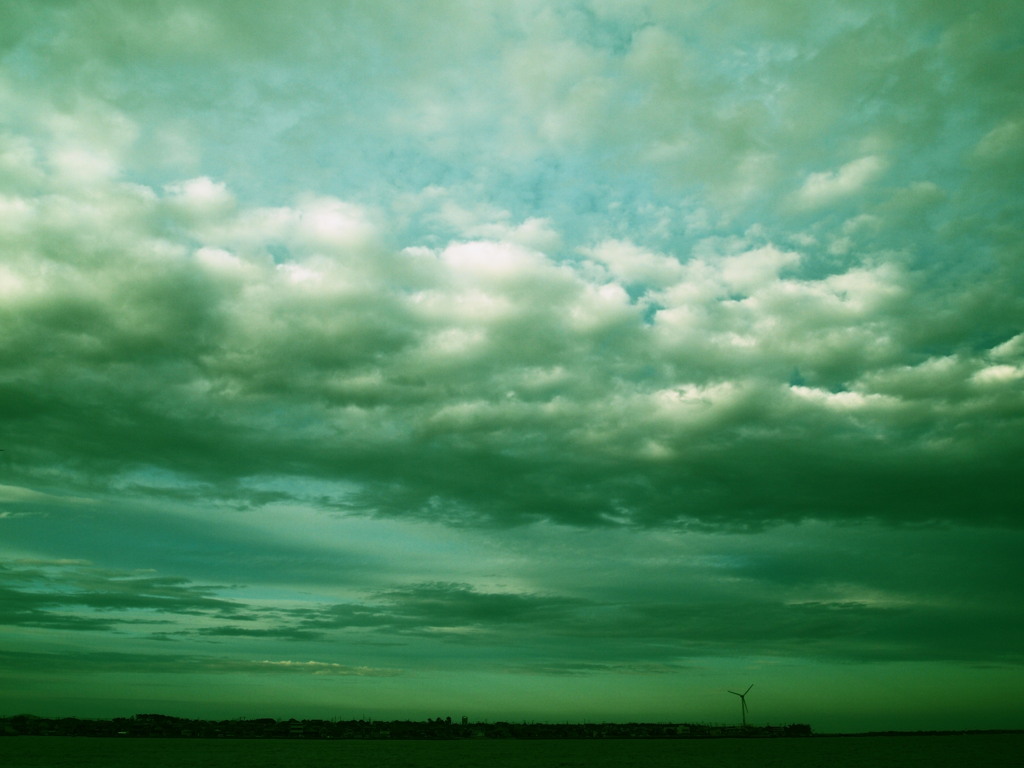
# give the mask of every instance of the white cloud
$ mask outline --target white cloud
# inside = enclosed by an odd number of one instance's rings
[[[900,405],[897,399],[879,394],[848,391],[832,392],[815,388],[800,386],[790,386],[790,392],[798,397],[808,401],[820,404],[827,408],[843,411],[868,408],[894,407]]]
[[[205,176],[166,185],[168,203],[175,209],[182,211],[194,222],[201,222],[205,220],[222,218],[233,210],[235,203],[234,197],[223,182],[216,182]]]
[[[393,676],[402,673],[398,670],[346,665],[334,662],[314,661],[270,660],[262,660],[251,662],[235,662],[225,664],[225,671],[281,672],[336,676]]]
[[[552,227],[551,222],[547,219],[532,217],[517,225],[503,224],[498,223],[477,225],[466,230],[465,234],[471,238],[484,238],[518,244],[533,250],[549,253],[557,250],[561,244],[561,237]]]
[[[974,149],[975,156],[986,161],[996,162],[1014,154],[1019,154],[1024,143],[1024,120],[1018,119],[1010,119],[1004,121],[983,136]]]
[[[84,497],[58,495],[40,492],[29,488],[7,485],[0,485],[0,501],[7,503],[32,504],[56,503],[63,504],[95,504],[95,500]]]
[[[50,154],[50,162],[61,182],[75,186],[85,186],[116,178],[121,171],[118,159],[110,154],[98,152],[95,148],[77,148],[67,147]]]
[[[297,213],[297,237],[314,248],[333,249],[364,249],[373,244],[376,236],[376,229],[370,220],[366,210],[358,206],[334,198],[320,197],[314,197],[300,201]]]
[[[646,250],[629,241],[615,240],[607,240],[591,248],[583,248],[583,253],[607,267],[611,274],[622,283],[640,284],[656,288],[669,286],[679,281],[684,273],[684,267],[672,257]]]
[[[783,268],[799,264],[800,258],[799,253],[782,251],[772,245],[760,248],[724,258],[720,267],[722,279],[730,289],[746,293],[752,293],[773,283],[779,279],[779,273]]]
[[[629,295],[623,287],[615,283],[609,283],[601,286],[585,285],[582,290],[566,308],[569,327],[574,330],[585,335],[595,333],[617,324],[635,320],[637,313],[636,308],[631,306]]]
[[[195,252],[195,258],[205,269],[214,274],[230,278],[242,278],[248,269],[248,265],[236,256],[223,249],[203,246]]]
[[[25,137],[10,133],[0,134],[0,184],[7,186],[30,186],[43,180],[43,173],[38,163],[38,155],[32,141]]]
[[[836,171],[812,173],[805,180],[800,189],[796,192],[795,199],[798,204],[807,208],[814,208],[826,205],[859,192],[880,177],[888,165],[883,158],[873,155],[868,155],[843,165]]]
[[[971,377],[974,382],[984,385],[992,384],[993,385],[1014,382],[1020,379],[1024,378],[1024,367],[1003,364],[985,367],[975,372]]]
[[[541,253],[510,243],[500,243],[477,241],[452,244],[441,253],[441,260],[450,271],[451,277],[458,282],[472,282],[481,281],[482,285],[509,286],[524,281],[528,282],[556,274],[548,261]]]
[[[990,356],[997,360],[1013,360],[1019,358],[1024,358],[1024,333],[1020,333],[995,347],[990,351]]]

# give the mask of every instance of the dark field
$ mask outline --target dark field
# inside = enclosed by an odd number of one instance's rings
[[[932,768],[976,766],[994,768],[1024,765],[1024,735],[1016,734],[981,735],[860,737],[785,739],[644,740],[556,740],[346,741],[80,738],[27,736],[0,738],[0,766],[7,768],[93,768],[222,768],[362,768],[590,768],[621,766],[649,768],[726,768],[745,766],[760,768]]]

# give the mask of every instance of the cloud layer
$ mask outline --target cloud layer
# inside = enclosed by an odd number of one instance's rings
[[[929,286],[930,271],[871,248],[853,263],[822,272],[813,246],[779,245],[759,232],[701,238],[688,253],[661,253],[624,240],[604,240],[568,253],[525,239],[559,241],[549,222],[499,227],[491,238],[454,239],[439,247],[386,245],[386,213],[323,196],[273,208],[241,207],[225,186],[204,177],[155,189],[115,180],[8,197],[4,399],[10,418],[10,467],[24,484],[44,482],[39,467],[67,462],[67,476],[112,490],[133,474],[162,473],[217,494],[269,473],[338,481],[347,487],[343,503],[355,511],[512,523],[541,518],[577,524],[612,522],[758,525],[781,520],[871,518],[1012,523],[1016,502],[1024,344],[1010,328],[1013,313],[997,312],[986,325],[964,316],[965,333],[947,346],[930,339],[928,314],[978,304],[977,284]],[[1017,304],[1013,277],[995,265],[985,313]],[[810,186],[843,184],[845,173]]]
[[[800,689],[846,665],[917,665],[1020,667],[1018,600],[1007,588],[1019,548],[1024,421],[1024,273],[1020,232],[1024,116],[1019,105],[1021,12],[1015,4],[868,3],[532,2],[487,5],[446,0],[423,8],[304,1],[256,12],[240,2],[146,4],[102,0],[0,11],[0,513],[4,622],[14,633],[4,652],[39,670],[86,638],[75,663],[82,675],[163,672],[281,680],[281,696],[297,702],[309,676],[369,686],[383,709],[411,694],[402,681],[426,677],[425,693],[488,706],[491,677],[617,679],[622,702],[649,692],[659,713],[674,707],[666,681],[730,673],[806,663]],[[543,681],[519,703],[542,690],[559,712],[557,687]],[[46,700],[46,674],[20,682]],[[457,690],[434,674],[465,668]]]

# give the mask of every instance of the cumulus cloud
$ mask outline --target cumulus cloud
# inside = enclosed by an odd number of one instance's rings
[[[601,243],[595,247],[586,251],[595,261],[604,265],[617,281],[626,284],[634,284],[655,287],[676,284],[682,277],[683,267],[676,259],[662,255],[648,252],[629,242],[612,240]]]
[[[834,172],[822,172],[810,174],[796,194],[797,199],[803,206],[814,207],[826,205],[844,197],[857,193],[880,176],[886,165],[881,158],[872,155],[859,158],[844,165]]]
[[[957,519],[967,486],[951,495],[944,467],[977,450],[977,461],[965,470],[1008,502],[1013,492],[1000,474],[1013,463],[1014,442],[987,441],[986,415],[1013,402],[963,388],[1014,380],[1017,370],[1009,361],[989,365],[983,356],[951,351],[946,385],[965,392],[945,410],[934,410],[922,396],[875,387],[900,373],[927,370],[914,348],[915,319],[906,314],[919,279],[897,263],[868,261],[816,275],[812,257],[751,234],[739,239],[705,238],[688,254],[657,254],[625,241],[602,241],[577,261],[504,240],[453,241],[442,248],[387,249],[376,234],[382,214],[332,198],[304,198],[276,209],[241,208],[225,184],[204,178],[168,185],[163,193],[114,180],[91,194],[66,196],[59,218],[41,217],[22,227],[15,258],[6,266],[18,293],[6,308],[10,360],[6,401],[20,404],[17,437],[23,449],[56,456],[37,426],[63,408],[63,446],[75,445],[76,465],[109,483],[128,465],[152,465],[224,487],[281,463],[310,478],[339,475],[359,489],[351,503],[372,513],[519,520],[547,517],[579,523],[626,519],[655,525],[733,519],[740,524],[759,523],[768,508],[773,519],[880,513],[869,483],[844,499],[825,493],[842,457],[857,459],[864,477],[877,477],[895,457],[925,474],[908,482],[905,493],[922,493],[921,503],[892,514]],[[805,484],[806,498],[782,502],[780,480],[800,467],[821,479]],[[43,348],[64,362],[68,375],[57,379],[26,350]],[[736,506],[721,506],[728,474],[744,478]],[[20,195],[28,209],[52,206],[46,195]],[[774,442],[771,459],[755,468],[748,457]],[[999,340],[990,355],[1007,357],[1012,344]],[[219,425],[217,442],[204,440],[211,418]],[[922,418],[930,421],[928,441],[917,437]],[[164,225],[162,214],[179,215],[174,229]],[[934,492],[928,490],[928,466],[935,467]],[[801,382],[786,395],[794,370]],[[989,514],[1006,521],[995,502]],[[49,250],[53,236],[65,247]]]

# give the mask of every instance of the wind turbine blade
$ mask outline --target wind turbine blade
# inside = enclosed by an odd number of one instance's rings
[[[743,695],[745,696],[751,690],[753,686],[753,684],[752,683],[744,693]]]
[[[746,694],[740,694],[734,691],[729,690],[728,692],[741,697],[745,695]]]

